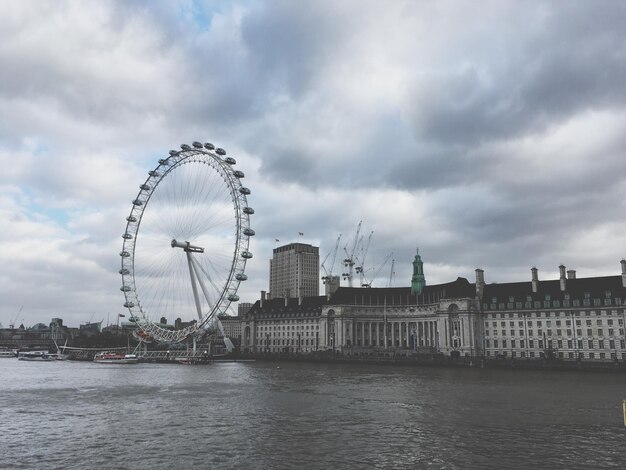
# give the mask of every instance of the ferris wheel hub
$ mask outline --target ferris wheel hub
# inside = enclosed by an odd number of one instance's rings
[[[171,247],[174,248],[178,247],[183,249],[185,252],[189,252],[204,253],[204,248],[192,245],[187,241],[183,242],[180,242],[175,239],[174,238],[171,242]]]

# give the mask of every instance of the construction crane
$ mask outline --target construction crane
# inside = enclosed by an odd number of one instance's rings
[[[348,270],[342,274],[344,280],[348,280],[349,287],[353,287],[353,276],[354,266],[356,262],[355,259],[355,254],[357,250],[362,222],[361,220],[357,227],[356,233],[354,238],[354,242],[352,248],[349,253],[347,249],[347,244],[344,248],[344,251],[347,257],[343,260],[344,266],[348,268]]]
[[[374,281],[378,276],[391,257],[393,256],[393,253],[390,253],[376,271],[369,282],[362,283],[362,287],[371,288],[372,284]],[[393,272],[393,267],[392,270]]]
[[[18,311],[13,320],[9,323],[9,327],[10,329],[14,329],[15,325],[15,323],[17,320],[20,314],[23,309],[23,306],[21,306]]]
[[[331,252],[328,253],[322,262],[321,267],[324,272],[324,276],[322,276],[322,280],[325,285],[332,280],[332,274],[336,258],[337,253],[342,235],[340,234],[337,239],[334,249],[332,252],[332,256],[330,266],[327,270],[325,264],[328,258],[331,254]]]
[[[395,259],[392,259],[391,268],[390,272],[389,281],[387,287],[393,287],[393,286],[395,279],[395,273],[394,269],[395,265]]]
[[[365,262],[369,248],[372,237],[374,232],[371,230],[365,247],[361,246],[362,255],[359,261],[359,266],[355,266],[355,272],[360,275],[360,280],[361,286],[365,281],[364,274],[365,266]],[[361,240],[362,242],[362,237]]]

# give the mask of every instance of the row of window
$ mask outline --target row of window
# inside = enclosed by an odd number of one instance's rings
[[[609,355],[603,352],[597,354],[594,352],[578,352],[578,358],[583,359],[612,359],[610,360],[626,359],[626,353],[614,352],[609,353]],[[577,357],[575,352],[558,352],[558,357],[561,359],[574,359]],[[498,357],[509,357],[509,351],[496,352],[486,351],[486,356],[491,357],[491,356]],[[510,351],[510,357],[515,358],[517,357],[526,358],[526,351],[517,352],[515,351]],[[544,352],[535,353],[535,351],[530,351],[527,355],[531,358],[540,357],[545,357]]]
[[[614,326],[614,319],[610,318],[606,320],[608,326]],[[603,326],[603,319],[596,319],[596,326]],[[529,319],[526,323],[526,327],[533,327],[533,321]],[[624,322],[623,318],[619,318],[617,322],[619,326],[623,326]],[[588,318],[585,322],[586,326],[592,326],[592,320]],[[542,327],[543,325],[541,320],[536,320],[536,327]],[[551,328],[552,324],[552,320],[546,320],[546,326]],[[562,326],[562,320],[556,320],[555,323],[556,326]],[[525,322],[521,320],[517,322],[519,327],[523,327]],[[576,326],[581,326],[583,321],[578,319],[576,321]],[[565,326],[571,326],[571,320],[565,320]],[[509,327],[515,327],[515,321],[509,321]],[[502,328],[506,327],[506,322],[501,320],[500,325]],[[497,321],[490,322],[494,328],[498,326]],[[485,328],[489,328],[489,322],[485,322]]]
[[[547,340],[545,343],[549,349],[555,348],[562,349],[565,345],[567,349],[615,349],[618,344],[621,350],[626,349],[626,340],[584,340],[580,339],[575,341],[571,340]],[[500,340],[496,339],[485,339],[485,349],[504,349],[509,348],[514,349],[516,348],[525,349],[527,345],[529,349],[544,349],[544,341],[540,340],[536,341],[532,340],[528,340],[528,344],[525,340],[517,340],[513,339],[509,340],[505,339]],[[597,343],[597,347],[593,346]]]
[[[601,328],[597,328],[594,335],[594,329],[588,328],[590,329],[586,329],[586,336],[590,337],[595,336],[604,337],[604,330]],[[534,332],[531,328],[526,336],[524,330],[518,330],[518,336],[515,330],[509,330],[511,337],[517,336],[522,337],[527,336],[534,337]],[[493,330],[493,336],[507,336],[506,330],[501,330],[501,334],[499,335],[497,330]],[[615,330],[612,328],[608,328],[608,336],[615,336]],[[580,337],[583,336],[583,329],[576,329],[576,336]],[[553,336],[553,329],[546,329],[546,336]],[[563,329],[556,329],[556,336],[563,336]],[[572,336],[573,329],[567,329],[565,336]],[[618,333],[619,336],[624,336],[624,328],[619,328]],[[543,330],[539,329],[537,332],[537,337],[543,337]],[[485,337],[490,337],[490,330],[485,330]]]
[[[319,325],[307,325],[303,326],[299,324],[297,325],[276,325],[264,326],[260,326],[256,329],[263,331],[282,330],[301,330],[315,329],[319,330]]]

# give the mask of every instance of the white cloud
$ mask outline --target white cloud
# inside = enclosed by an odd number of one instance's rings
[[[0,221],[0,261],[12,268],[2,273],[0,320],[6,325],[22,304],[26,322],[47,321],[53,316],[65,316],[69,324],[106,317],[123,303],[117,272],[124,220],[147,171],[171,148],[193,140],[211,140],[237,158],[251,192],[254,259],[248,263],[249,280],[242,286],[241,299],[253,301],[268,284],[268,263],[275,238],[288,243],[304,232],[303,241],[320,245],[322,256],[332,249],[339,232],[349,241],[360,219],[366,232],[374,231],[370,256],[373,271],[393,252],[398,285],[408,285],[415,246],[421,247],[428,283],[447,282],[462,274],[472,280],[474,267],[484,267],[488,281],[525,280],[533,263],[548,277],[560,262],[579,270],[579,276],[616,273],[623,250],[626,225],[619,217],[625,208],[625,122],[623,5],[575,3],[558,9],[542,2],[485,2],[479,9],[471,2],[307,2],[208,4],[193,2],[47,2],[7,1],[0,19]],[[385,284],[385,268],[376,284]]]

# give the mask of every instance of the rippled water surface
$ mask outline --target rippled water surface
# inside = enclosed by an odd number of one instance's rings
[[[205,468],[420,468],[442,469],[481,468],[626,468],[626,439],[621,406],[626,394],[626,376],[600,373],[419,368],[389,366],[292,363],[217,363],[206,366],[184,366],[143,364],[122,366],[75,362],[35,363],[0,358],[0,468],[14,469],[85,468],[148,469]]]

